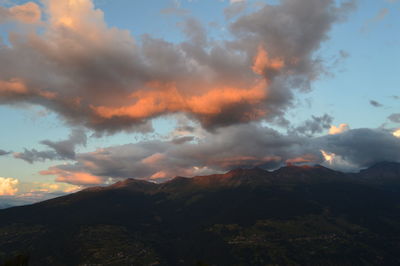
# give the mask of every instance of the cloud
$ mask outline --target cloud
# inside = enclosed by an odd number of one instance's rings
[[[384,106],[380,103],[374,100],[370,100],[370,102],[369,102],[372,106],[377,107],[382,107]]]
[[[38,151],[35,149],[30,149],[32,150],[25,149],[24,152],[18,152],[14,153],[14,157],[32,163],[37,161],[54,160],[60,160],[75,159],[75,150],[77,146],[82,146],[86,145],[87,139],[85,132],[81,129],[72,129],[68,139],[66,140],[56,142],[48,140],[41,141],[41,144],[48,146],[52,150]]]
[[[329,130],[329,134],[332,135],[340,134],[349,130],[350,129],[348,124],[340,124],[338,127],[334,125],[331,126]]]
[[[15,21],[28,24],[34,24],[39,22],[41,18],[41,12],[40,8],[36,3],[32,2],[28,2],[28,3],[21,5],[16,5],[10,8],[0,7],[0,23],[3,23],[7,21]]]
[[[400,139],[395,137],[391,132],[379,129],[365,129],[357,129],[349,130],[340,134],[323,136],[314,140],[313,145],[318,147],[326,152],[334,154],[341,157],[344,162],[354,165],[356,169],[368,167],[376,163],[386,161],[393,162],[400,162]]]
[[[188,176],[218,172],[241,166],[277,166],[293,152],[298,157],[303,154],[292,151],[293,146],[301,145],[301,138],[284,136],[269,128],[264,128],[254,124],[234,126],[219,129],[215,134],[205,132],[206,137],[194,140],[176,143],[175,139],[166,141],[156,140],[105,148],[89,153],[77,154],[75,164],[58,165],[42,173],[56,175],[58,180],[75,184],[77,179],[79,184],[83,183],[75,177],[77,173],[88,173],[93,176],[101,177],[104,182],[109,178],[158,178],[173,177],[177,175],[184,175]]]
[[[371,26],[371,25],[379,22],[383,20],[389,13],[389,9],[385,8],[383,8],[379,10],[374,17],[365,22],[363,28],[360,30],[365,31],[367,31]]]
[[[80,145],[86,145],[87,141],[87,138],[85,133],[84,130],[80,129],[73,129],[67,140],[55,142],[47,140],[42,141],[41,143],[53,149],[57,154],[60,158],[74,159],[75,155],[75,148]]]
[[[10,154],[12,152],[8,152],[0,149],[0,156],[2,156]]]
[[[17,188],[19,181],[16,179],[12,178],[8,178],[0,177],[0,196],[10,196],[15,195],[18,191],[18,186]]]
[[[400,138],[400,129],[398,129],[393,132],[393,136],[398,137],[396,138]]]
[[[10,34],[9,45],[0,47],[0,61],[8,63],[0,65],[0,104],[30,103],[43,106],[59,114],[68,124],[84,126],[98,132],[112,134],[121,130],[147,132],[152,130],[151,120],[160,116],[180,113],[195,121],[199,121],[203,127],[211,131],[226,126],[257,121],[281,121],[286,110],[291,106],[295,89],[308,90],[310,84],[325,71],[315,54],[326,39],[333,24],[342,20],[352,6],[350,2],[337,6],[335,0],[286,0],[277,5],[267,6],[252,14],[239,17],[229,26],[233,39],[210,42],[207,33],[199,22],[193,19],[187,19],[182,28],[188,39],[180,43],[173,43],[146,35],[135,41],[128,31],[106,26],[103,11],[95,8],[91,0],[46,0],[42,9],[43,18],[35,30],[21,31],[24,25],[15,25],[16,29]]]
[[[35,149],[27,150],[29,149],[24,149],[24,152],[18,152],[14,153],[14,158],[21,159],[31,164],[37,161],[39,161],[52,160],[57,158],[57,153],[53,151],[49,150],[45,151],[38,151]]]
[[[47,171],[41,171],[40,173],[43,175],[53,175],[57,176],[56,180],[54,181],[60,182],[67,183],[80,186],[84,186],[97,185],[105,183],[106,179],[106,178],[98,176],[93,175],[89,173],[64,170],[57,167],[53,167],[55,168],[52,168]]]
[[[230,19],[240,14],[246,10],[248,6],[246,1],[244,0],[238,0],[234,1],[230,1],[231,5],[230,5],[224,9],[224,12],[225,18],[229,20]]]
[[[324,115],[320,117],[312,116],[311,120],[306,120],[303,124],[291,130],[295,131],[294,132],[309,136],[311,136],[317,133],[320,133],[327,129],[331,128],[331,124],[334,118],[329,115],[325,114]]]
[[[183,141],[167,140],[153,140],[99,149],[93,152],[77,154],[75,163],[54,166],[41,173],[47,175],[55,175],[58,181],[74,184],[84,185],[100,183],[111,179],[128,178],[163,179],[178,176],[190,176],[208,174],[226,171],[239,167],[261,167],[267,169],[275,169],[285,164],[322,163],[338,170],[358,170],[383,161],[393,161],[400,162],[400,140],[390,132],[380,129],[350,129],[339,134],[316,137],[311,137],[292,132],[284,134],[270,128],[252,123],[247,125],[238,125],[218,129],[216,133],[205,132],[203,137],[183,136],[188,138]],[[327,161],[322,151],[335,157],[332,162]]]
[[[190,11],[189,10],[177,7],[166,7],[168,8],[164,8],[159,12],[163,15],[171,15],[180,16],[189,15],[190,13]]]
[[[387,118],[390,120],[390,121],[396,123],[400,123],[400,113],[394,113],[392,114]]]
[[[388,15],[389,11],[387,8],[383,8],[380,10],[379,11],[373,19],[374,21],[378,21],[382,20]]]
[[[50,199],[72,193],[82,189],[81,187],[67,184],[59,183],[45,183],[33,182],[35,183],[27,182],[18,182],[18,191],[15,191],[15,193],[6,195],[1,197],[1,203],[6,206],[17,206],[30,204]]]

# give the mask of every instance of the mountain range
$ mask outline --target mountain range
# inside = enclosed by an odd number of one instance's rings
[[[383,162],[356,173],[343,173],[320,166],[287,166],[272,172],[258,168],[250,169],[236,169],[227,173],[189,178],[177,177],[165,183],[157,184],[141,180],[127,179],[106,187],[89,188],[79,192],[31,205],[0,210],[0,265],[400,265],[400,163]]]

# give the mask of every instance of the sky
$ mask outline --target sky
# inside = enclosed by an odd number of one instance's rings
[[[141,1],[119,0],[0,0],[0,201],[22,204],[46,199],[92,186],[109,184],[125,178],[136,178],[159,182],[178,176],[192,176],[223,172],[240,167],[260,167],[270,170],[289,164],[321,164],[336,170],[355,172],[381,161],[400,161],[400,19],[400,1],[394,0],[263,0],[163,0]]]

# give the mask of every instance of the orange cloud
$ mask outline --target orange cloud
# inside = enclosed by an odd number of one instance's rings
[[[87,18],[97,18],[91,22],[96,23],[103,19],[103,13],[99,10],[95,10],[92,1],[86,0],[64,0],[62,1],[47,1],[48,11],[51,15],[51,22],[53,26],[70,28],[75,30],[79,30],[79,27],[88,23]]]
[[[151,176],[150,179],[160,179],[169,177],[171,177],[167,175],[169,174],[164,171],[160,171],[156,173]]]
[[[18,188],[17,187],[19,183],[20,182],[16,179],[12,178],[6,178],[0,177],[0,196],[10,196],[14,195],[18,192]]]
[[[241,103],[258,104],[267,97],[267,82],[263,79],[259,79],[254,86],[248,89],[237,88],[224,86],[214,87],[200,95],[186,95],[178,89],[176,83],[167,83],[165,84],[157,82],[148,83],[147,87],[132,94],[131,97],[135,103],[128,106],[122,107],[92,106],[92,108],[100,117],[108,119],[115,117],[130,117],[138,120],[156,116],[166,113],[185,112],[201,115],[216,115],[221,113],[225,107],[232,105]]]
[[[8,81],[0,80],[0,96],[12,97],[17,96],[38,96],[45,99],[50,100],[56,99],[57,95],[57,93],[39,89],[40,90],[29,89],[24,81],[18,78],[13,78]]]
[[[80,185],[84,186],[91,185],[98,185],[104,183],[104,181],[102,177],[97,176],[84,172],[72,172],[65,170],[57,168],[54,168],[47,171],[43,171],[39,173],[42,175],[55,175],[57,176],[56,181],[59,182],[67,183],[75,185]]]
[[[340,134],[344,132],[349,130],[349,125],[347,124],[341,124],[337,127],[333,125],[331,127],[329,130],[329,134],[332,135]]]
[[[0,23],[5,20],[17,21],[22,23],[29,24],[34,24],[39,22],[41,18],[41,10],[39,6],[35,3],[33,2],[29,2],[27,3],[22,5],[18,5],[8,8],[4,8],[0,6]]]
[[[58,192],[70,193],[78,191],[81,187],[68,184],[56,183],[42,183],[37,182],[33,183],[22,183],[20,187],[21,197],[27,196],[35,194],[42,194]]]
[[[336,154],[327,152],[323,150],[320,150],[325,160],[328,164],[332,165],[336,157]]]
[[[158,153],[156,153],[152,155],[141,160],[142,163],[147,164],[149,165],[158,163],[164,159],[165,159],[166,156],[164,154]]]
[[[258,53],[254,59],[254,64],[253,62],[252,70],[256,73],[260,75],[264,75],[267,70],[269,69],[277,71],[281,70],[284,66],[284,62],[282,59],[278,58],[271,58],[266,50],[263,46],[264,45],[259,45],[258,49]]]
[[[0,80],[0,95],[13,94],[21,95],[29,93],[28,92],[28,90],[26,86],[23,82],[22,80],[15,78],[8,81],[6,81]]]
[[[205,129],[212,129],[256,120],[282,118],[294,98],[293,89],[303,87],[324,72],[321,67],[313,68],[315,50],[325,38],[334,20],[319,20],[324,17],[340,17],[332,1],[326,1],[320,5],[307,4],[312,23],[306,23],[297,11],[304,3],[285,1],[271,8],[263,8],[250,16],[244,15],[230,25],[233,38],[228,41],[208,42],[207,31],[200,26],[188,25],[187,37],[190,42],[175,43],[145,35],[136,42],[129,31],[107,26],[102,10],[96,8],[93,0],[42,0],[40,6],[32,2],[10,8],[0,8],[0,20],[5,21],[2,17],[3,13],[20,21],[33,22],[38,21],[37,25],[29,25],[28,30],[10,30],[10,45],[0,47],[0,61],[4,62],[0,77],[3,81],[0,93],[1,102],[7,103],[11,96],[15,96],[10,102],[23,102],[41,105],[57,113],[68,122],[93,129],[100,133],[104,132],[113,133],[123,130],[149,131],[152,118],[179,112],[200,123]],[[274,23],[281,13],[293,19],[288,24]],[[18,86],[17,81],[10,81],[10,77],[17,77],[25,82],[26,87]],[[253,38],[242,38],[247,32]],[[46,19],[41,22],[41,11]],[[289,34],[275,34],[282,31]]]
[[[297,164],[314,163],[318,161],[318,160],[315,155],[309,154],[307,154],[302,156],[294,158],[293,158],[286,160],[286,164],[290,165],[291,164]]]

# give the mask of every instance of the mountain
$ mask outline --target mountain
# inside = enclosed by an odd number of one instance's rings
[[[0,265],[41,265],[400,265],[400,163],[381,163],[355,174],[342,173],[320,166],[309,167],[287,166],[272,172],[261,169],[238,169],[222,174],[189,178],[179,177],[164,183],[158,184],[132,179],[128,179],[107,187],[91,188],[69,195],[27,206],[12,208],[0,211]]]
[[[8,203],[0,203],[0,209],[5,209],[11,207],[12,207],[12,205]]]

